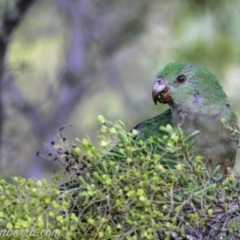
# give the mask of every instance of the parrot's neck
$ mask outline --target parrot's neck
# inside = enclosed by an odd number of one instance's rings
[[[217,105],[201,106],[195,106],[195,108],[191,106],[184,105],[184,107],[172,104],[170,107],[172,114],[172,122],[173,126],[180,124],[187,134],[189,134],[193,132],[193,131],[200,130],[210,121],[220,122],[219,123],[220,125],[221,118],[224,118],[223,112],[227,117],[229,113],[230,115],[230,110],[225,107]]]
[[[170,108],[173,116],[173,119],[176,119],[176,122],[189,121],[191,120],[189,119],[195,120],[193,119],[200,117],[198,116],[209,118],[209,116],[217,116],[227,109],[230,106],[227,104],[219,104],[221,103],[208,104],[210,103],[199,98],[195,98],[193,99],[189,98],[189,99],[185,101],[186,102],[180,104],[176,104],[174,103],[170,104]]]
[[[191,119],[193,119],[198,116],[196,115],[202,114],[202,108],[198,106],[194,107],[193,105],[188,106],[188,104],[183,105],[171,104],[170,107],[172,113],[173,119],[174,122],[179,123],[184,121],[185,123],[186,119],[188,121]]]

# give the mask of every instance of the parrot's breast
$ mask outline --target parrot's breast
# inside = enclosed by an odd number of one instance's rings
[[[226,106],[225,108],[219,108],[219,111],[211,106],[207,112],[207,110],[192,114],[185,112],[178,111],[172,112],[173,116],[172,121],[173,126],[176,127],[179,123],[182,128],[186,136],[187,136],[195,131],[199,131],[194,140],[194,151],[195,155],[200,155],[208,159],[208,163],[213,167],[219,165],[223,165],[226,161],[230,163],[231,168],[234,164],[237,148],[237,136],[233,135],[229,129],[221,123],[221,119],[226,119],[226,121],[229,125],[236,124],[237,120],[235,114],[233,114],[230,108]]]

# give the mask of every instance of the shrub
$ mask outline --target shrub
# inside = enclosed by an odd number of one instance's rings
[[[191,152],[192,140],[195,133],[185,137],[180,127],[173,129],[170,125],[160,128],[166,133],[162,139],[151,138],[144,142],[135,138],[137,132],[126,133],[124,125],[121,121],[111,123],[99,115],[98,120],[102,123],[98,138],[100,146],[96,147],[88,139],[76,140],[70,145],[60,131],[58,135],[58,141],[53,143],[56,153],[53,159],[59,161],[63,167],[63,171],[54,176],[51,185],[45,180],[35,182],[31,179],[13,178],[13,184],[9,184],[1,179],[0,184],[2,206],[0,208],[0,229],[23,229],[32,230],[40,234],[44,230],[57,231],[61,234],[53,239],[167,239],[240,239],[239,216],[239,181],[231,175],[227,176],[222,175],[218,167],[212,171],[205,167],[204,160],[199,156],[193,156]],[[66,183],[59,185],[63,178],[67,179]],[[41,238],[46,240],[48,235]]]

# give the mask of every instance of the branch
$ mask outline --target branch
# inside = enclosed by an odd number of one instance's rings
[[[1,39],[3,39],[6,41],[8,38],[12,33],[17,26],[18,26],[26,12],[33,3],[36,0],[18,0],[16,3],[16,7],[15,11],[19,14],[14,14],[14,16],[11,14],[5,9],[3,16],[2,26],[1,33]]]
[[[13,78],[10,76],[4,84],[4,88],[8,93],[11,99],[12,103],[21,114],[28,119],[29,123],[32,125],[32,129],[36,134],[40,136],[43,131],[45,127],[45,123],[42,118],[39,111],[39,107],[33,105],[27,101],[25,97],[22,93],[20,89],[14,84],[13,80],[9,78]]]
[[[13,31],[14,31],[21,21],[26,12],[35,0],[18,0],[16,3],[16,10],[15,8],[16,13],[13,17],[10,13],[10,12],[5,9],[4,10],[1,28],[0,29],[0,159],[1,157],[2,138],[3,132],[3,123],[4,115],[3,111],[2,94],[2,84],[4,76],[5,70],[5,58],[8,45],[10,37]]]
[[[80,0],[76,1],[70,0],[60,0],[59,3],[62,11],[68,23],[69,23],[70,35],[68,53],[66,57],[66,68],[61,87],[60,87],[58,100],[55,105],[53,111],[54,113],[48,125],[48,126],[55,125],[55,128],[63,124],[71,114],[81,98],[92,87],[92,77],[98,69],[98,64],[95,64],[95,56],[89,60],[89,54],[92,42],[98,42],[99,54],[104,55],[105,65],[109,67],[109,59],[115,50],[116,52],[121,45],[124,35],[129,35],[132,29],[128,29],[129,25],[133,26],[134,24],[143,25],[143,12],[147,12],[149,4],[141,0],[135,9],[133,4],[128,9],[125,5],[117,4],[116,5],[113,13],[107,6],[108,6],[105,2],[106,13],[102,10],[99,15],[97,8],[100,6],[92,1],[86,0]],[[123,7],[123,9],[128,11],[121,11],[118,7]],[[141,15],[141,20],[139,23],[139,15]],[[109,17],[114,20],[109,22],[109,21]]]

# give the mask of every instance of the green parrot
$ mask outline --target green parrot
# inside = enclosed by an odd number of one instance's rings
[[[138,138],[145,140],[152,136],[156,136],[160,137],[164,134],[159,128],[168,124],[175,128],[179,124],[183,130],[186,136],[198,130],[199,132],[194,139],[194,151],[195,155],[200,155],[207,160],[207,165],[213,168],[220,164],[227,173],[232,170],[235,160],[238,143],[238,136],[234,135],[221,123],[221,119],[225,119],[227,124],[234,127],[238,122],[237,118],[231,108],[227,97],[216,77],[211,72],[204,68],[194,64],[182,63],[169,63],[158,72],[153,84],[152,97],[155,104],[158,102],[169,105],[169,109],[161,114],[151,119],[145,121],[139,124],[135,128],[138,133]]]

